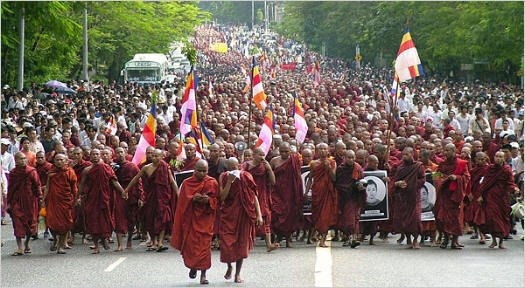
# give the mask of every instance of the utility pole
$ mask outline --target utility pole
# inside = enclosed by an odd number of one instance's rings
[[[18,69],[17,90],[21,90],[23,89],[24,81],[24,70],[25,40],[25,8],[23,7],[19,16],[19,50]]]
[[[83,49],[82,70],[82,79],[86,81],[89,81],[88,67],[88,27],[87,6],[87,2],[85,2],[85,6],[83,16],[83,38],[84,44]]]
[[[254,16],[255,18],[254,9],[254,2],[253,0],[251,1],[252,9],[252,17],[251,28],[253,31],[254,25]]]
[[[268,12],[267,1],[264,1],[264,13],[265,19],[264,17],[265,21],[265,32],[267,32],[268,26]]]

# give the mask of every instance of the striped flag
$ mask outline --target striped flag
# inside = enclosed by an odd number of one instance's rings
[[[205,126],[204,122],[201,122],[200,124],[201,128],[201,132],[202,144],[206,147],[212,144],[214,144],[214,142],[208,131]]]
[[[208,84],[208,89],[209,97],[211,100],[214,96],[214,91],[213,86],[210,78]]]
[[[321,82],[320,71],[319,61],[317,60],[316,60],[312,71],[313,75],[313,82],[314,88],[315,88],[320,85]]]
[[[260,147],[264,150],[265,156],[268,154],[270,148],[271,148],[274,132],[274,124],[273,112],[271,108],[271,106],[266,113],[266,117],[263,124],[256,144],[255,147]]]
[[[156,112],[156,97],[157,96],[153,95],[152,100],[152,106],[149,114],[147,119],[134,155],[132,162],[137,165],[145,161],[146,157],[146,149],[150,146],[155,147],[156,127],[157,123],[156,122],[157,113]]]
[[[108,119],[106,133],[112,135],[116,135],[117,129],[117,123],[113,115],[111,115],[109,121]]]
[[[192,66],[190,73],[188,74],[185,92],[183,97],[181,109],[181,113],[180,130],[181,138],[191,131],[191,129],[197,127],[197,122],[196,99],[196,87],[198,87],[198,80]]]
[[[256,62],[254,57],[253,56],[252,73],[252,94],[253,100],[258,108],[258,109],[263,110],[267,107],[266,97],[262,84],[261,78],[259,72],[259,67]]]
[[[424,75],[423,67],[417,52],[416,48],[409,31],[407,27],[402,38],[402,40],[397,56],[395,63],[395,72],[397,76],[400,83],[404,82],[407,80],[411,79]]]
[[[308,128],[305,118],[304,113],[302,106],[302,105],[297,97],[295,91],[293,95],[294,97],[293,115],[295,122],[296,135],[295,137],[298,143],[297,144],[299,145],[303,143],[307,134]]]

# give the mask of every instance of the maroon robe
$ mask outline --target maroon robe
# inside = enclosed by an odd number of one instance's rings
[[[20,167],[16,167],[9,173],[9,178],[7,198],[8,212],[11,216],[15,237],[22,238],[28,235],[32,236],[37,234],[38,229],[39,203],[43,196],[41,190],[41,186],[38,174],[35,168],[28,165],[22,168]]]
[[[172,230],[171,246],[180,251],[186,267],[197,270],[208,270],[211,266],[211,246],[215,216],[215,212],[218,206],[218,198],[219,190],[217,181],[213,177],[207,176],[201,180],[194,176],[192,176],[183,182],[177,203],[177,207],[175,213],[175,218]],[[206,204],[193,202],[192,199],[196,193],[209,196],[209,203]]]
[[[255,183],[251,174],[245,171],[241,171],[240,179],[236,178],[232,184],[228,195],[224,200],[221,206],[220,237],[220,261],[224,263],[231,263],[248,257],[249,251],[253,249],[255,240],[257,212],[255,208],[255,199],[257,191]],[[223,188],[226,184],[228,171],[221,175],[221,181]]]
[[[481,205],[483,217],[476,217],[476,223],[480,228],[483,233],[493,234],[497,237],[504,237],[508,236],[511,228],[510,221],[510,193],[514,191],[517,187],[514,182],[512,172],[510,166],[506,164],[502,166],[497,164],[491,164],[487,170],[483,180],[479,188],[483,201]]]
[[[271,221],[271,188],[267,174],[266,168],[263,162],[259,163],[259,165],[254,167],[250,167],[250,163],[246,162],[242,165],[242,170],[249,172],[252,176],[254,180],[257,187],[257,197],[259,202],[260,208],[264,223],[263,222],[263,227],[259,227],[262,229],[257,233],[262,232],[259,234],[267,234],[271,233],[270,225]]]
[[[142,185],[142,179],[139,178],[137,184],[128,190],[128,199],[126,200],[119,195],[115,195],[114,211],[115,223],[115,231],[119,233],[127,233],[128,229],[132,229],[138,222],[139,207],[138,202],[139,200],[144,201],[144,193]],[[119,164],[120,168],[115,171],[115,173],[119,182],[122,187],[127,187],[131,181],[140,171],[137,165],[128,161]]]
[[[291,154],[289,159],[274,169],[276,181],[271,197],[272,201],[272,227],[275,231],[286,235],[304,227],[303,206],[303,183],[301,175],[301,162],[297,154]]]
[[[437,230],[456,236],[462,235],[463,229],[463,199],[466,194],[467,185],[470,180],[470,175],[467,166],[467,161],[455,157],[451,159],[445,159],[438,167],[437,172],[439,172],[443,175],[442,180],[437,180],[437,197],[434,209],[434,213],[436,221]],[[453,181],[445,178],[451,175],[455,175],[457,179]]]
[[[84,204],[85,200],[83,195],[79,195],[82,197],[80,205],[74,205],[74,226],[72,229],[72,233],[79,233],[85,231],[85,227]],[[83,158],[79,163],[72,167],[76,175],[77,179],[77,183],[81,182],[82,173],[85,168],[93,164],[89,161],[85,161]]]
[[[464,218],[465,222],[469,223],[470,225],[474,224],[474,218],[481,208],[480,204],[477,200],[481,195],[480,185],[481,185],[480,181],[482,177],[484,177],[489,167],[489,164],[485,164],[481,166],[477,165],[473,167],[471,177],[471,199],[472,199],[469,203],[465,212]]]
[[[200,158],[198,157],[193,158],[195,159],[190,160],[186,159],[184,162],[184,164],[180,171],[183,171],[194,170],[195,165]]]
[[[422,230],[421,213],[421,194],[420,190],[425,182],[425,178],[424,165],[420,162],[408,161],[402,161],[398,167],[392,182],[394,183],[401,180],[407,181],[407,188],[401,188],[394,185],[393,196],[395,205],[394,209],[396,212],[393,219],[393,227],[396,232],[415,235],[416,234],[421,234]]]
[[[331,178],[325,164],[321,163],[313,167],[313,160],[310,164],[310,168],[313,173],[312,198],[312,218],[316,229],[322,234],[324,234],[328,231],[329,227],[337,224],[339,214],[338,195],[334,183]],[[335,160],[328,159],[330,167],[335,167]]]
[[[83,192],[86,196],[84,208],[85,214],[85,222],[86,232],[94,236],[95,237],[106,238],[110,237],[114,227],[114,219],[110,205],[110,201],[112,190],[111,180],[117,180],[116,176],[112,168],[107,163],[99,162],[101,163],[91,165],[92,168],[84,175],[86,178],[84,183]]]
[[[73,218],[73,209],[78,189],[77,184],[77,178],[73,169],[69,167],[60,168],[53,166],[49,174],[48,180],[46,184],[48,190],[46,198],[46,224],[51,231],[55,231],[61,234],[70,231],[73,227],[74,223]]]
[[[143,209],[145,230],[153,236],[155,235],[159,235],[162,230],[169,232],[172,227],[173,217],[172,205],[173,205],[172,199],[173,195],[170,183],[169,176],[170,171],[169,166],[166,162],[161,160],[157,168],[152,175],[142,175],[142,182],[145,195],[145,203]]]
[[[53,164],[50,163],[46,161],[42,164],[36,164],[37,173],[38,173],[41,184],[41,185],[45,186],[47,181],[47,177],[49,172],[53,167]]]
[[[339,166],[336,171],[336,181],[335,185],[339,196],[339,208],[341,212],[338,223],[338,227],[344,232],[348,234],[360,233],[359,221],[361,208],[365,206],[367,195],[365,191],[361,191],[357,189],[357,181],[363,178],[362,168],[356,161],[351,167],[345,162]]]

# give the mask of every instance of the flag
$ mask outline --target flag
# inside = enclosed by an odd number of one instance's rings
[[[244,67],[244,66],[241,65],[241,71],[242,73],[245,78],[245,87],[243,89],[243,93],[247,93],[249,91],[251,83],[250,77],[247,73]]]
[[[265,119],[260,132],[259,137],[255,146],[256,147],[261,147],[263,150],[266,156],[269,151],[271,147],[274,133],[274,123],[273,112],[271,108],[267,111]]]
[[[298,146],[299,145],[303,143],[307,134],[308,128],[305,118],[303,109],[301,104],[298,98],[297,97],[295,91],[294,93],[294,102],[293,115],[295,122],[296,135],[295,137],[297,141]]]
[[[186,159],[186,153],[184,147],[184,142],[181,140],[183,139],[179,139],[179,146],[177,152],[177,156],[176,158],[178,161],[182,161]]]
[[[253,100],[258,108],[258,109],[263,110],[267,107],[266,98],[262,84],[261,78],[259,72],[259,67],[256,62],[254,57],[253,56],[252,73],[252,94]]]
[[[208,89],[209,97],[210,99],[214,97],[214,94],[213,91],[214,93],[213,86],[210,78],[208,84]]]
[[[313,71],[312,69],[313,77],[313,82],[314,88],[315,88],[320,85],[321,82],[320,73],[319,61],[317,60],[316,59],[314,66]]]
[[[186,86],[185,91],[182,102],[181,110],[180,130],[181,138],[185,136],[193,128],[197,127],[197,122],[196,99],[196,89],[198,86],[198,80],[192,66],[190,73],[188,74]]]
[[[192,129],[186,138],[187,141],[192,144],[195,145],[196,151],[196,156],[200,158],[202,158],[202,152],[200,142],[198,141],[199,137],[196,135],[200,134],[194,129]]]
[[[146,158],[146,149],[150,146],[155,147],[156,127],[156,116],[157,118],[156,109],[156,98],[153,94],[152,101],[152,106],[143,130],[132,161],[134,164],[138,165],[143,162]]]
[[[108,119],[106,133],[112,135],[116,135],[117,129],[117,123],[113,115],[111,115],[109,121]]]
[[[402,40],[397,56],[395,63],[395,72],[397,76],[400,83],[404,82],[407,80],[415,78],[415,77],[424,75],[423,67],[417,52],[416,48],[409,31],[407,27],[402,38]]]
[[[200,127],[201,125],[201,135],[203,147],[204,146],[206,147],[212,144],[214,144],[214,142],[206,128],[204,122],[201,122]]]

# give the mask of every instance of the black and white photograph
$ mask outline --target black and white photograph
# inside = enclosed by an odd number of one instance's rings
[[[433,209],[435,204],[436,198],[436,188],[435,188],[431,173],[426,173],[426,181],[421,189],[421,204],[422,212],[421,217],[422,221],[430,221],[435,220]]]
[[[365,186],[367,195],[366,206],[362,210],[360,216],[360,222],[368,221],[387,220],[389,216],[388,211],[388,188],[384,180],[387,176],[387,172],[383,170],[376,171],[364,171],[363,184],[366,180]]]

